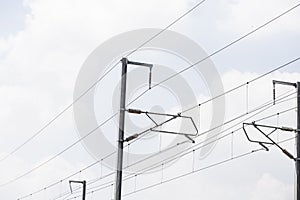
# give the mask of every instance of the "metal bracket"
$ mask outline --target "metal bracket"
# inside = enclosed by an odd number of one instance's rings
[[[145,63],[133,61],[130,61],[128,60],[127,64],[135,65],[139,66],[148,67],[149,69],[149,90],[151,89],[152,75],[152,69],[154,65],[152,64]]]
[[[83,185],[83,190],[82,199],[85,200],[86,196],[86,181],[84,180],[85,181],[80,181],[70,180],[69,183],[69,185],[71,193],[73,193],[72,189],[72,185],[70,184],[74,183],[78,183]]]
[[[276,92],[275,85],[278,84],[284,85],[293,86],[296,88],[297,88],[297,83],[293,83],[282,81],[273,80],[273,103],[275,106]]]
[[[125,139],[127,142],[131,140],[135,139],[141,135],[146,133],[147,132],[151,131],[156,132],[171,134],[182,135],[189,139],[192,143],[196,143],[195,142],[192,138],[198,135],[198,130],[194,121],[192,117],[187,116],[183,116],[179,113],[175,115],[173,114],[169,114],[150,112],[144,111],[137,109],[128,109],[127,112],[134,114],[145,114],[155,125],[155,126],[144,131],[140,133],[135,134]],[[185,133],[169,131],[161,130],[157,130],[157,128],[177,118],[182,118],[189,119],[195,129],[196,133],[194,134]],[[156,122],[151,116],[151,115],[154,115],[167,116],[171,118],[161,123]]]
[[[278,147],[283,153],[291,159],[295,161],[296,161],[296,158],[290,153],[285,149],[283,148],[269,136],[277,130],[287,131],[292,132],[296,132],[297,130],[292,128],[286,127],[280,127],[265,125],[257,124],[254,122],[251,123],[243,123],[243,129],[246,136],[248,140],[249,141],[253,143],[257,143],[261,146],[267,151],[269,151],[269,147],[268,149],[267,145],[274,145]],[[253,126],[269,140],[270,142],[261,141],[255,140],[250,139],[250,138],[245,128],[245,125],[251,125]],[[267,134],[260,129],[259,127],[269,128],[274,129],[269,133]]]

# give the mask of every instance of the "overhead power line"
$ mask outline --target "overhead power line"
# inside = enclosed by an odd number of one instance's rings
[[[217,54],[225,50],[235,44],[248,37],[261,29],[275,21],[294,10],[300,6],[300,3],[297,4],[275,17],[258,27],[249,32],[233,41],[221,48],[215,51],[204,58],[200,60],[172,75],[158,83],[153,85],[151,89],[152,89],[171,79],[172,79],[180,74],[181,74],[190,69],[201,63]],[[138,96],[132,100],[129,104],[133,103],[134,102],[144,95],[145,93],[149,91],[149,89],[147,89]],[[264,76],[285,67],[284,65],[283,65],[261,76],[260,76],[256,78],[259,79]],[[291,63],[298,61],[300,58],[300,57],[297,58],[291,61]],[[216,98],[220,97],[218,96],[214,97]],[[219,95],[222,96],[223,94]],[[286,64],[289,65],[289,63]],[[252,82],[254,81],[253,79]]]
[[[47,128],[59,118],[76,103],[84,96],[111,72],[119,64],[119,60],[99,78],[97,80],[72,102],[63,109],[41,128],[31,136],[22,143],[16,147],[6,155],[2,158],[0,159],[0,163],[18,151],[32,140],[38,136]],[[126,57],[130,56],[132,54],[137,51],[145,45],[150,42],[164,32],[196,9],[206,1],[207,0],[202,0],[194,5],[194,6],[174,20],[164,28],[144,42],[136,48],[127,54]]]
[[[165,184],[190,175],[193,174],[198,173],[201,171],[203,171],[214,167],[219,166],[232,161],[245,157],[263,150],[263,148],[259,148],[248,152],[223,160],[219,162],[214,163],[210,165],[197,169],[181,175],[165,180],[163,180],[159,182],[134,191],[132,192],[130,192],[122,196],[129,196],[139,192],[147,190],[160,185]],[[97,187],[92,187],[97,189],[87,192],[87,194],[91,194],[102,190],[107,188],[113,186],[113,184],[109,182],[102,184],[101,185]],[[296,138],[297,137],[292,137],[285,140],[280,141],[279,143],[284,143],[292,140]],[[69,198],[67,196],[66,200],[76,199],[76,198],[80,197],[80,195]],[[136,175],[133,175],[129,178],[133,178],[137,176]],[[156,168],[161,166],[157,164]],[[193,151],[189,152],[190,153]]]
[[[196,144],[194,146],[184,150],[181,153],[191,149],[195,150],[195,147],[198,146],[196,149],[198,149],[224,138],[228,136],[234,132],[238,131],[242,129],[242,127],[239,128],[223,136],[203,145],[202,145],[204,142]],[[266,106],[270,106],[263,110],[251,116],[244,120],[247,120],[263,112],[269,108],[273,106],[273,101],[269,101],[269,102],[262,105],[257,108],[252,110],[249,114],[257,110]],[[256,120],[257,122],[260,121],[273,117],[277,115],[277,116],[284,113],[288,112],[295,109],[295,107],[293,107],[280,112],[278,112],[275,114],[270,115]],[[291,95],[292,94],[287,95],[287,96],[277,99],[277,104],[279,104],[287,101],[288,100],[295,99],[295,97],[287,99],[284,99],[287,97]],[[235,127],[235,126],[240,125],[241,122],[238,122],[238,123],[230,127],[225,130],[223,130],[220,134]],[[217,137],[217,135],[210,138],[208,138],[208,140],[212,139],[215,137]],[[101,184],[101,186],[104,185],[106,184]],[[141,161],[145,161],[147,158],[144,160]],[[166,160],[169,159],[171,158],[167,158]],[[93,186],[91,189],[94,188]],[[200,144],[202,146],[199,146]],[[134,162],[133,166],[135,164]],[[296,93],[291,93],[294,94]],[[181,155],[180,153],[178,154]],[[288,91],[287,93],[289,93]],[[230,121],[232,121],[231,119]],[[138,162],[140,162],[139,160]],[[91,185],[91,182],[90,183]]]
[[[0,187],[11,183],[27,175],[41,167],[49,162],[69,149],[85,138],[80,138],[80,139],[71,145],[66,149],[57,154],[53,157],[43,163],[31,170],[9,181],[4,184],[0,185]],[[217,128],[224,125],[229,123],[246,115],[259,109],[259,108],[254,109],[254,110],[239,116],[235,118],[230,120],[219,126]],[[44,190],[44,188],[41,189],[33,193],[20,198],[18,199],[22,199],[32,195],[40,192]],[[96,130],[110,120],[113,116],[98,126],[94,131]],[[202,135],[209,132],[210,131],[215,129],[215,127],[210,130],[204,132],[198,135]],[[116,152],[112,152],[112,153],[104,157],[102,160],[114,154]],[[50,187],[60,183],[62,181],[59,181],[55,183],[57,184],[51,184]],[[84,137],[87,137],[94,132],[90,132]],[[91,164],[93,166],[100,161],[97,161]],[[269,104],[273,104],[273,101],[270,101]],[[84,170],[81,170],[75,173],[76,174],[80,172]],[[278,101],[282,100],[282,98],[280,98],[276,101]],[[234,91],[235,89],[233,90],[233,89],[229,91],[231,92]],[[259,76],[259,78],[262,78],[264,76]],[[69,176],[65,178],[65,180],[69,178]],[[200,104],[202,105],[208,101],[205,102]],[[259,79],[254,79],[256,80],[251,80],[254,81]],[[186,110],[182,112],[182,113],[187,111]],[[285,97],[287,97],[291,95],[291,94],[287,96]],[[228,93],[228,90],[227,92],[224,93]],[[195,108],[196,106],[192,107]],[[270,72],[266,73],[267,74]]]
[[[198,143],[179,152],[175,155],[169,157],[158,163],[164,163],[168,161],[169,160],[175,160],[179,157],[178,156],[186,155],[188,153],[184,153],[190,150],[196,150],[204,147],[205,146],[214,142],[216,142],[228,136],[234,132],[236,132],[243,129],[241,128],[243,127],[238,128],[233,131],[231,131],[221,137],[218,137],[220,134],[230,130],[235,127],[240,125],[243,121],[250,119],[257,115],[262,113],[273,106],[274,105],[270,104],[262,110],[243,120],[240,121],[242,122],[238,122],[235,124],[217,134],[212,136],[205,141]],[[211,141],[208,140],[215,139],[213,138],[217,138],[215,140]],[[286,112],[286,109],[285,111],[282,112]],[[156,164],[152,165],[155,166]],[[147,170],[149,167],[148,165]],[[264,118],[266,118],[265,116]],[[197,137],[199,137],[198,135]],[[207,142],[208,141],[210,142]],[[151,166],[150,167],[151,169]]]
[[[227,159],[224,160],[207,166],[181,175],[174,177],[170,179],[164,180],[155,184],[151,185],[135,191],[126,194],[123,196],[128,196],[139,192],[144,191],[151,188],[164,184],[175,181],[175,180],[180,179],[184,177],[188,176],[192,174],[198,173],[201,171],[215,167],[232,161],[237,159],[245,157],[263,150],[263,149],[259,148],[261,149],[256,149],[240,155]],[[290,141],[296,138],[297,137],[293,137],[286,140],[281,141],[280,143],[284,143],[285,142]]]
[[[34,134],[26,140],[20,145],[15,148],[9,153],[7,155],[0,159],[0,163],[15,153],[28,143],[39,135],[49,126],[59,118],[64,113],[68,110],[94,87],[114,69],[119,63],[120,62],[117,62],[102,76],[93,84],[86,90],[77,98],[70,104],[66,107],[53,118]],[[205,58],[184,69],[168,78],[157,84],[152,87],[155,87],[161,84],[183,72],[206,60],[211,57],[220,52],[226,49],[236,43],[252,34],[260,29],[264,27],[283,16],[288,13],[297,8],[300,4],[298,4],[284,12],[266,23],[251,31],[245,35],[232,42],[218,50],[214,52]],[[193,7],[185,13],[179,17],[166,27],[143,43],[138,47],[127,55],[128,56],[135,52],[151,41],[179,21],[198,7],[207,0],[203,0],[198,3]],[[146,93],[146,90],[145,92],[141,94],[137,97],[130,103],[132,103],[138,99]]]
[[[41,128],[39,130],[26,140],[20,145],[15,148],[9,153],[7,155],[0,159],[0,163],[5,160],[12,155],[18,151],[27,144],[39,135],[54,122],[60,117],[68,110],[77,102],[84,96],[94,87],[107,75],[112,71],[114,67],[116,67],[118,63],[115,64],[115,65],[102,76],[93,84],[77,98],[70,104],[66,107],[53,118]]]
[[[50,188],[66,180],[67,180],[75,175],[80,173],[94,166],[102,161],[115,153],[116,152],[113,153],[108,155],[99,160],[96,161],[84,168],[61,179],[60,180],[53,183],[36,191],[29,194],[21,197],[17,199],[22,199],[26,198],[43,191],[46,189]],[[287,112],[294,109],[295,108],[291,108],[271,115],[255,121],[258,121],[256,122],[267,119],[274,116]],[[291,93],[293,94],[285,95],[287,96],[280,95],[277,100],[277,104],[279,104],[288,100],[291,100],[289,99],[284,99],[295,93]],[[273,101],[269,101],[268,103],[264,103],[260,106],[252,110],[248,113],[249,115],[250,114],[256,111],[265,106],[273,104]],[[246,116],[248,114],[244,114],[245,115],[240,116],[237,118],[232,119],[224,123],[223,125],[230,123],[239,118]],[[109,174],[99,178],[97,179],[102,179],[109,176],[113,174],[112,172],[111,174]],[[211,129],[202,133],[201,135],[210,131],[214,130],[217,127],[215,127]],[[258,114],[254,114],[256,115],[253,115],[246,119],[249,119],[253,117]],[[225,130],[221,131],[223,132],[229,130],[227,129]],[[89,183],[94,182],[96,181],[89,181]],[[294,97],[290,99],[294,99],[296,97]],[[286,92],[285,94],[288,93],[290,92]],[[239,121],[238,125],[240,123]]]
[[[251,34],[257,30],[263,27],[269,23],[273,22],[272,21],[271,19],[271,21],[260,27],[252,32],[250,32],[249,36]],[[230,46],[236,42],[240,41],[238,40],[234,41],[233,43],[229,44],[230,45],[226,47],[226,48]],[[185,70],[183,70],[178,73],[181,73],[185,71]],[[173,76],[169,77],[171,78],[175,77]],[[163,81],[158,84],[165,82]],[[186,71],[188,69],[190,68],[186,68]],[[249,84],[247,81],[247,86]],[[154,87],[158,85],[157,83]],[[166,81],[168,80],[170,79],[166,79]],[[247,37],[248,35],[244,36]],[[279,15],[278,19],[280,17]],[[244,37],[240,38],[243,39],[243,38]],[[192,67],[194,66],[189,66]]]
[[[202,144],[206,142],[202,142],[195,145],[180,152],[178,155],[180,155],[186,151],[190,150],[191,149],[195,149],[196,146],[198,150],[200,148],[217,141],[228,136],[234,132],[238,131],[242,129],[242,127],[239,128],[223,136],[203,145]],[[271,107],[273,106],[273,101],[269,101],[267,105],[266,103],[261,106],[258,107],[263,108],[266,106],[268,106],[268,107],[260,111],[245,119],[246,120],[247,120],[265,111]],[[222,133],[227,131],[239,125],[240,125],[241,122],[239,122],[234,125],[224,130],[217,135],[211,137],[206,140],[210,140],[216,137]],[[280,98],[276,100],[277,104],[279,104],[285,102],[284,98],[289,96],[291,95],[287,95],[287,96]],[[278,115],[292,110],[295,108],[291,108],[277,113],[276,115]],[[257,120],[255,121],[260,121],[274,116],[274,114]],[[146,158],[144,159],[139,161],[129,166],[126,166],[126,168],[136,164],[144,161],[148,159]],[[259,109],[257,108],[250,112],[250,113],[255,111]],[[295,99],[293,98],[289,99],[286,100],[288,100]],[[170,157],[164,160],[170,159]],[[91,182],[88,183],[91,184]],[[203,146],[198,146],[201,145]],[[175,156],[177,156],[176,154]],[[110,173],[109,175],[111,175]]]
[[[159,83],[155,84],[152,88],[153,88],[171,79],[179,74],[184,72],[198,64],[209,58],[226,49],[229,47],[245,38],[259,30],[278,19],[286,14],[299,7],[300,3],[296,5],[289,9],[272,19],[255,29],[249,32],[243,36],[235,40],[222,48],[207,56],[206,58],[202,59],[186,68],[175,74],[166,79]],[[89,135],[93,133],[93,131],[91,131],[85,137],[81,138],[77,141],[69,146],[65,149],[57,154],[55,156],[44,162],[40,165],[17,177],[5,183],[0,185],[0,187],[6,186],[7,185],[31,173],[42,166],[46,164],[66,151],[70,149]],[[297,58],[266,73],[262,75],[257,77],[254,81],[259,79],[273,72],[283,68],[299,60],[300,58],[299,56],[298,58]],[[101,126],[106,123],[110,120],[115,116],[118,114],[116,113],[113,115],[100,125],[93,130],[96,130]],[[129,105],[145,94],[148,90],[144,92],[129,103]],[[223,95],[226,93],[223,93],[216,97],[211,98],[213,99],[218,98],[218,97]],[[231,90],[236,90],[236,88],[235,88]],[[249,82],[246,83],[249,84]],[[240,87],[242,86],[237,86]],[[227,91],[226,94],[228,93]]]
[[[45,161],[38,165],[26,172],[4,183],[0,184],[0,187],[3,187],[12,183],[24,177],[33,172],[41,167],[45,165],[56,158],[64,153],[73,147],[81,141],[93,133],[102,126],[112,119],[115,115],[112,115],[112,116],[102,123],[96,127],[96,128],[89,132],[83,137],[82,137],[75,142],[70,145],[66,148],[61,151]]]
[[[206,142],[202,142],[195,145],[180,152],[179,155],[191,149],[195,149],[197,146],[197,149],[201,148],[207,145],[217,141],[224,138],[228,136],[233,132],[234,132],[238,131],[242,129],[242,127],[239,128],[223,136],[203,145]],[[251,116],[246,118],[245,120],[247,120],[265,111],[271,107],[273,106],[273,101],[269,101],[268,104],[265,103],[257,108],[249,112],[249,114],[258,110],[260,109],[258,108],[264,108],[266,105],[267,107],[266,108],[256,113]],[[234,125],[224,130],[217,135],[211,137],[207,139],[207,141],[212,139],[225,132],[235,127],[236,126],[240,125],[241,122],[239,122]],[[285,98],[291,95],[288,95],[277,99],[277,104],[279,104],[285,102],[286,100]],[[130,167],[146,160],[148,159],[146,157],[145,159],[138,161],[137,162],[125,167],[125,168]],[[280,112],[277,112],[276,115],[282,114],[292,110],[295,108],[291,108]],[[257,120],[256,121],[266,120],[265,119],[275,116],[273,114]],[[103,178],[114,174],[114,172],[108,174],[103,177],[98,178],[98,180],[104,179]],[[97,182],[97,178],[96,180],[90,181],[89,180],[89,185],[95,182]],[[292,99],[287,99],[287,100],[291,100]],[[231,121],[233,120],[228,120]],[[174,147],[169,147],[172,148]],[[171,158],[166,158],[169,159]]]

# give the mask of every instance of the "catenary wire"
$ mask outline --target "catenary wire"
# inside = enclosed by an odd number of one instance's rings
[[[224,164],[237,159],[253,154],[263,150],[263,149],[259,148],[261,149],[256,149],[246,153],[242,154],[239,155],[232,158],[226,159],[222,161],[207,166],[190,172],[182,175],[177,176],[167,180],[160,182],[156,184],[151,185],[141,189],[137,190],[133,192],[128,193],[122,196],[127,196],[143,191],[157,186],[160,185],[171,182],[176,180],[201,171],[214,167]],[[281,141],[278,143],[282,143],[293,140],[297,137],[291,137],[291,138]]]
[[[61,182],[62,182],[62,180],[65,180],[76,174],[77,174],[88,168],[90,168],[88,167],[87,167],[83,169],[63,179],[59,181],[56,182],[56,184],[55,183],[50,185],[51,186],[45,187],[35,192],[28,195],[24,196],[18,199],[22,199],[27,197],[32,196],[32,195],[42,191],[46,188],[47,188],[51,187]],[[245,115],[242,115],[236,118],[230,120],[222,125],[222,126],[235,120],[242,117],[247,115],[248,114],[243,114]],[[90,165],[90,167],[98,163],[99,163],[100,160],[97,161],[95,162]],[[101,159],[102,160],[112,155],[114,153],[112,153],[110,154],[105,157]],[[259,109],[259,107],[255,109],[248,113],[249,114]],[[203,132],[203,134],[215,129],[214,127],[213,129]],[[292,93],[292,94],[288,94],[290,95],[283,97],[285,98],[293,94],[295,93]],[[282,97],[281,99],[277,99],[278,102],[279,100],[283,99]],[[279,98],[281,96],[277,97]],[[217,126],[216,128],[218,128]]]
[[[167,161],[170,162],[174,159],[177,159],[186,155],[190,153],[194,152],[195,149],[193,149],[193,150],[182,155],[177,155],[177,157],[176,158],[172,158],[172,160]],[[296,138],[297,137],[291,137],[293,138],[286,139],[279,142],[279,144],[282,143],[289,141]],[[151,167],[151,169],[150,170],[154,168],[160,167],[160,162],[158,165]],[[136,174],[130,177],[126,177],[128,178],[124,180],[127,180],[136,176],[138,175]],[[206,144],[202,146],[197,148],[196,150],[203,147],[204,146],[208,144]],[[263,148],[259,148],[261,149],[257,149],[257,151],[264,150]],[[231,160],[235,158],[233,157],[229,159],[227,160]],[[108,184],[111,182],[108,182],[104,184]],[[226,135],[229,135],[231,134],[231,132],[228,134]],[[124,196],[128,195],[129,194],[125,194]],[[194,171],[192,172],[198,172],[196,171],[198,170]],[[145,173],[145,171],[141,172],[144,173]],[[234,131],[240,130],[238,129]],[[268,146],[270,147],[273,145]],[[103,183],[101,186],[104,185]],[[220,139],[215,140],[217,141],[218,140]],[[253,151],[254,150],[250,151],[253,152]],[[223,138],[225,137],[224,135]],[[215,142],[215,141],[211,141],[214,142]],[[147,172],[149,169],[146,171]],[[95,188],[97,187],[92,187]],[[255,149],[254,151],[256,151]],[[206,168],[205,166],[204,168]],[[189,172],[188,174],[190,174]]]
[[[235,125],[222,131],[223,132],[224,132],[232,128],[241,123],[242,122],[240,122]],[[276,114],[284,113],[289,111],[293,109],[295,108],[293,108],[291,109],[285,110],[281,112],[279,112]],[[277,104],[279,104],[285,101],[279,101],[283,99],[283,98],[280,99],[279,98]],[[260,112],[255,114],[254,115],[247,118],[248,119],[249,119],[260,113],[262,112]],[[114,172],[112,173],[110,173],[104,176],[106,177],[114,174]],[[138,163],[139,163],[146,160],[148,157],[144,159],[137,162]],[[249,114],[257,110],[257,108],[249,112]],[[97,178],[96,181],[99,180],[103,179],[103,177],[99,177],[101,178]],[[267,117],[262,118],[265,119],[266,119],[266,118],[274,116],[274,114]],[[199,145],[203,143],[198,143],[198,144],[192,147],[193,148],[198,145]],[[89,181],[89,184],[91,184],[95,181]],[[211,139],[217,136],[213,136],[213,137],[207,139],[207,140]],[[272,107],[271,103],[270,101],[269,105],[271,105],[270,107]],[[132,166],[131,164],[130,166],[126,166],[125,168]],[[238,129],[234,131],[240,130]],[[172,146],[174,147],[177,145]],[[136,164],[135,162],[133,165]],[[267,110],[269,108],[268,106]],[[78,190],[80,188],[79,186]],[[287,97],[290,95],[286,96]],[[267,109],[263,110],[264,111]],[[261,120],[263,119],[258,119]],[[54,198],[57,199],[59,198]],[[290,100],[289,98],[288,100]]]
[[[300,3],[299,3],[294,6],[290,8],[282,13],[263,24],[249,32],[244,35],[233,41],[221,48],[215,51],[204,58],[200,60],[172,75],[158,83],[153,85],[151,88],[151,90],[156,87],[169,80],[190,69],[201,63],[219,53],[225,50],[235,44],[246,38],[256,32],[275,21],[292,11],[300,6]],[[150,90],[148,89],[147,89],[131,101],[130,104],[136,101],[146,93]],[[284,65],[283,65],[269,72],[268,74],[274,72],[286,66]],[[292,62],[290,63],[286,63],[286,65],[288,65],[299,60],[300,58],[300,57],[297,58],[293,60],[289,62]],[[259,79],[267,74],[264,74],[256,78],[257,79]],[[220,97],[218,96],[222,96],[222,94],[212,98],[214,99]],[[255,79],[254,80],[251,81],[253,82]]]
[[[56,115],[47,123],[35,133],[27,139],[22,143],[16,147],[6,155],[2,158],[0,159],[0,163],[1,162],[5,160],[12,155],[18,151],[24,146],[39,135],[48,127],[60,117],[76,103],[84,96],[112,71],[119,64],[119,60],[98,79],[80,95],[71,103],[68,105],[61,111]],[[126,57],[130,56],[132,54],[137,51],[145,45],[157,37],[165,31],[171,27],[183,18],[192,12],[205,2],[207,0],[202,0],[194,5],[194,6],[181,15],[157,33],[144,42],[125,56]]]
[[[51,161],[64,153],[73,147],[85,138],[92,134],[93,133],[103,125],[105,124],[112,119],[116,115],[112,115],[112,116],[99,125],[95,128],[89,132],[83,137],[82,137],[70,145],[66,148],[61,151],[45,161],[38,165],[26,172],[4,183],[0,184],[0,187],[3,187],[24,177],[36,170],[45,165]]]
[[[1,162],[5,160],[9,157],[15,153],[39,135],[47,128],[53,123],[60,117],[68,110],[77,102],[84,96],[94,87],[108,74],[119,64],[117,63],[110,69],[93,84],[85,91],[70,104],[61,111],[47,123],[35,133],[30,137],[26,140],[20,145],[15,148],[9,153],[7,155],[0,159],[0,163]]]
[[[184,72],[198,64],[209,58],[226,49],[234,44],[238,42],[259,30],[278,19],[286,14],[299,7],[300,3],[296,5],[289,9],[272,19],[255,29],[251,31],[239,38],[230,43],[222,48],[207,56],[206,58],[202,59],[195,63],[173,75],[162,81],[154,85],[153,86],[152,88],[157,86],[171,79],[179,74]],[[300,57],[297,58],[281,66],[274,69],[268,73],[268,74],[273,72],[278,70],[286,66],[299,60],[300,58]],[[23,177],[35,170],[30,170],[29,173],[26,173],[1,185],[0,186],[1,187],[2,187]],[[130,104],[137,100],[139,98],[145,93],[149,90],[146,90],[146,91],[130,102]],[[255,79],[256,80],[261,78],[267,75],[267,74],[263,74]],[[213,97],[212,99],[219,97],[220,96],[215,96],[217,97]],[[113,114],[115,115],[109,119],[111,119],[117,114]],[[52,160],[51,158],[50,162]]]
[[[270,105],[262,110],[261,110],[257,113],[253,114],[252,116],[248,117],[240,122],[237,123],[215,135],[212,136],[205,141],[202,142],[194,145],[191,147],[187,148],[183,150],[179,153],[162,161],[158,162],[160,163],[164,162],[169,159],[176,159],[176,156],[181,155],[181,153],[183,153],[191,149],[195,149],[196,146],[198,150],[204,146],[200,146],[200,145],[205,143],[206,141],[214,138],[219,136],[222,133],[232,129],[233,128],[239,125],[244,121],[250,119],[259,114],[262,113],[273,106],[274,105]],[[221,137],[222,138],[217,138],[213,141],[209,142],[209,144],[217,141],[220,139],[225,137],[229,135],[233,132],[235,132],[240,130],[242,129],[241,127],[233,131],[231,131],[227,134],[226,135]],[[204,144],[207,145],[209,145],[208,144]]]
[[[253,33],[267,25],[272,22],[289,12],[294,9],[298,7],[300,4],[297,4],[297,5],[293,7],[285,12],[269,21],[256,29],[255,29],[242,37],[238,39],[226,46],[222,48],[210,55],[208,56],[210,57],[216,54],[234,44],[244,38],[247,37]],[[201,60],[200,61],[192,65],[176,74],[172,76],[153,86],[154,87],[174,77],[180,73],[181,73],[194,66],[205,60]],[[286,66],[281,66],[269,72],[271,73],[275,71],[280,69],[281,68],[285,67]],[[130,102],[132,103],[137,99],[143,95],[143,93],[134,100]],[[299,57],[294,60],[290,62],[294,62],[300,59],[299,58]],[[268,74],[266,74],[256,78],[258,79],[266,75]],[[242,85],[238,87],[233,89],[233,90],[237,89],[245,84]],[[253,80],[249,81],[251,82],[257,80],[255,79]],[[215,97],[213,98],[218,98],[219,96]],[[292,63],[287,63],[287,65],[290,64]],[[246,84],[247,85],[250,83],[248,82]],[[203,58],[206,60],[208,58]],[[184,112],[186,112],[185,110]]]
[[[269,107],[265,109],[258,113],[254,114],[254,115],[247,118],[246,120],[251,118],[261,113],[267,109],[273,106],[274,105],[269,105]],[[233,132],[231,132],[227,134],[221,137],[222,138],[217,138],[215,141],[209,142],[209,144],[215,142],[231,134]],[[196,144],[198,145],[194,145],[194,146],[184,150],[185,151],[181,151],[183,152],[186,151],[190,149],[192,149],[199,145],[205,143],[203,142],[201,143]],[[229,128],[226,128],[228,129],[221,131],[224,132],[233,128],[241,123],[242,122],[238,122],[237,124]],[[287,112],[293,109],[294,109],[293,107],[292,109],[288,109],[277,113],[277,114],[280,113],[279,114]],[[268,118],[266,117],[257,120],[257,121]],[[217,136],[213,136],[213,137],[206,139],[209,140],[213,138]],[[234,132],[240,130],[241,128],[234,130]],[[273,117],[274,115],[275,114],[268,116],[269,117]],[[203,147],[204,146],[200,146],[199,148],[198,146],[198,149]],[[281,103],[279,100],[278,104]],[[208,144],[204,144],[207,145],[208,145]],[[142,161],[144,161],[143,159]],[[140,162],[139,160],[138,162]],[[109,175],[111,175],[110,173]],[[102,183],[101,185],[103,185]]]
[[[25,198],[29,196],[32,196],[32,194],[35,194],[44,190],[46,188],[43,188],[35,192],[28,195],[24,196],[18,199],[22,199]],[[228,123],[237,119],[246,115],[245,113],[244,115],[242,115],[236,118],[229,121]],[[57,181],[56,184],[51,184],[50,187],[51,187],[61,182],[61,180],[60,181]],[[90,165],[93,166],[99,162],[99,161],[95,162]],[[67,179],[71,176],[73,175],[71,175],[63,179],[62,180],[66,180]],[[112,153],[107,156],[105,157],[108,157],[112,155],[113,154],[115,153]],[[45,162],[49,162],[53,159],[51,159]],[[80,171],[75,173],[76,174],[82,171],[81,169]],[[22,175],[25,176],[28,174],[28,173],[24,174]],[[208,131],[204,132],[206,133],[210,131],[209,129]],[[40,167],[42,166],[38,166],[36,167]],[[47,163],[45,163],[43,164],[42,162],[43,165]],[[17,177],[20,178],[22,177]],[[104,157],[103,159],[105,159]]]
[[[134,191],[123,195],[123,197],[125,197],[154,187],[179,179],[198,172],[203,171],[207,169],[221,165],[240,158],[245,157],[252,154],[256,153],[263,150],[261,147],[260,149],[256,149],[230,158],[201,168],[172,178],[157,183],[140,189]],[[87,192],[87,194],[91,194],[109,187],[113,186],[113,184],[109,184],[109,185],[101,187],[92,191]],[[285,140],[280,141],[277,143],[284,143],[292,140],[296,138],[297,137],[292,137]],[[81,195],[79,195],[74,197],[66,199],[66,200],[70,200],[76,198],[81,197]]]

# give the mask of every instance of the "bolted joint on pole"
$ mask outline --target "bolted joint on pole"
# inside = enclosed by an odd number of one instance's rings
[[[142,114],[143,112],[141,110],[137,109],[129,109],[127,110],[129,113],[136,114]]]
[[[295,132],[298,131],[290,127],[283,127],[285,126],[279,128],[283,131],[291,132]]]

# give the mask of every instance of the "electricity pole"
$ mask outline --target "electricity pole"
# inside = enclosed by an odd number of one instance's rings
[[[117,171],[115,187],[115,200],[121,200],[122,182],[123,157],[123,153],[124,137],[125,118],[126,104],[126,93],[127,73],[127,66],[128,64],[141,66],[150,68],[149,79],[149,88],[151,88],[151,77],[152,69],[153,65],[151,64],[136,62],[130,61],[126,58],[122,58],[121,61],[122,65],[121,82],[121,86],[120,105],[119,126],[118,144],[117,167]]]
[[[274,99],[275,97],[275,84],[287,85],[296,87],[297,91],[297,124],[296,141],[296,145],[297,153],[295,161],[296,171],[296,200],[300,200],[300,134],[299,136],[300,132],[300,82],[294,83],[279,81],[277,81],[273,80],[273,87]]]
[[[116,178],[115,193],[115,200],[121,200],[121,194],[122,178],[123,158],[123,151],[124,137],[125,113],[126,93],[127,73],[127,67],[128,61],[126,58],[122,58],[121,63],[122,61],[122,67],[121,82],[121,86],[120,105],[119,124],[119,130],[118,143],[117,172]]]
[[[300,200],[300,159],[299,161],[300,155],[300,135],[299,137],[300,129],[300,82],[297,82],[297,138],[296,136],[297,144],[297,153],[296,164],[297,182],[297,200]]]
[[[123,158],[123,148],[124,142],[128,142],[131,140],[135,139],[143,134],[148,131],[151,131],[164,133],[184,135],[186,137],[195,144],[195,141],[191,138],[198,134],[198,130],[192,118],[188,116],[183,116],[180,114],[174,115],[170,114],[147,112],[141,110],[135,109],[126,109],[126,94],[127,72],[127,66],[132,65],[144,67],[149,68],[149,89],[151,89],[152,72],[153,64],[142,63],[140,62],[130,61],[126,58],[122,58],[121,61],[122,64],[121,83],[120,108],[119,123],[118,148],[117,153],[118,151],[117,160],[117,170],[115,186],[115,196],[114,200],[121,200],[122,194],[121,196],[122,188],[122,180]],[[155,126],[140,133],[132,135],[125,139],[124,140],[125,117],[125,112],[137,114],[145,114],[155,125]],[[179,133],[171,131],[166,131],[156,130],[155,128],[159,127],[163,125],[176,118],[189,119],[196,131],[196,134],[183,133]],[[155,121],[150,115],[161,115],[170,117],[169,119],[161,123]]]
[[[296,200],[300,200],[300,134],[300,82],[294,83],[282,81],[273,80],[273,94],[274,104],[275,106],[276,98],[276,94],[275,85],[277,84],[296,87],[297,91],[297,129],[295,129],[287,127],[278,127],[266,125],[256,124],[255,122],[249,123],[243,123],[243,129],[245,133],[248,140],[253,143],[256,143],[262,146],[265,150],[269,150],[267,146],[268,145],[274,145],[278,147],[283,153],[295,162],[296,174]],[[277,130],[288,131],[297,133],[296,134],[296,148],[297,150],[296,157],[294,156],[285,149],[283,148],[269,136]],[[248,124],[253,126],[269,140],[269,142],[254,140],[249,137],[245,128]],[[268,128],[273,129],[272,131],[266,134],[260,127]]]

